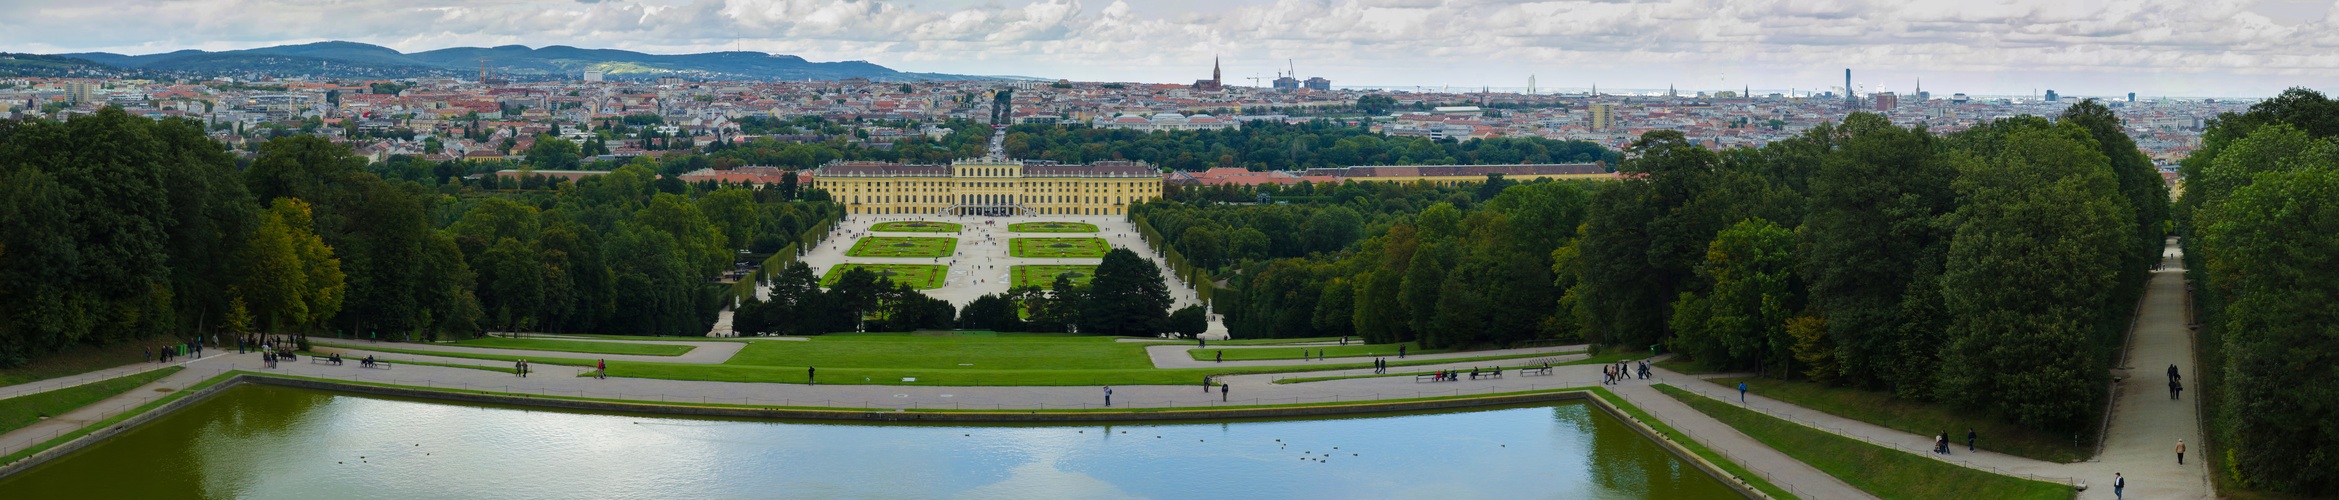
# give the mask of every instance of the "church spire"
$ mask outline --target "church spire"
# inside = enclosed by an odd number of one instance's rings
[[[1214,56],[1213,71],[1213,76],[1212,80],[1214,83],[1223,84],[1221,76],[1219,57]]]

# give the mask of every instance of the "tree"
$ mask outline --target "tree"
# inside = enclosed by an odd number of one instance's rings
[[[1998,156],[1962,162],[1956,188],[1962,202],[1953,216],[1956,224],[1942,286],[1950,322],[1948,342],[1940,372],[1940,392],[1953,401],[1978,407],[2027,426],[2071,432],[2088,426],[2103,400],[2104,362],[2094,331],[2133,235],[2133,220],[2106,159],[2076,124],[2017,130],[2006,135]]]
[[[1017,306],[1012,298],[1006,294],[990,294],[978,298],[959,311],[958,327],[967,329],[1005,331],[1023,331],[1023,326]]]
[[[1079,323],[1082,333],[1130,336],[1151,336],[1168,330],[1167,317],[1171,301],[1166,283],[1159,269],[1155,265],[1123,247],[1106,252],[1087,288]]]
[[[1859,387],[1895,389],[1904,396],[1928,398],[1935,380],[1930,361],[1938,358],[1940,345],[1902,345],[1897,338],[1938,339],[1942,324],[1904,322],[1912,291],[1935,287],[1950,238],[1941,219],[1955,208],[1956,199],[1950,183],[1957,173],[1947,157],[1937,153],[1938,141],[1922,129],[1903,129],[1874,114],[1854,113],[1834,130],[1814,130],[1810,142],[1834,144],[1832,152],[1823,154],[1809,181],[1808,212],[1802,222],[1803,268],[1811,304],[1825,320],[1827,343],[1836,346],[1835,362],[1842,380]],[[1900,370],[1894,365],[1897,359],[1927,368]]]
[[[1208,330],[1207,314],[1199,304],[1194,304],[1178,309],[1170,314],[1167,319],[1170,331],[1177,334],[1190,337],[1204,333]]]
[[[1355,103],[1356,108],[1365,113],[1375,115],[1388,114],[1396,105],[1395,100],[1387,96],[1376,94],[1359,96]]]
[[[1708,293],[1683,293],[1673,316],[1676,348],[1711,366],[1728,368],[1753,367],[1767,374],[1775,370],[1787,376],[1794,340],[1786,331],[1791,316],[1802,310],[1802,285],[1792,274],[1797,261],[1795,235],[1789,230],[1764,219],[1748,219],[1720,232],[1710,244],[1705,262],[1697,273],[1710,284]]]
[[[277,332],[287,328],[306,327],[335,315],[340,309],[345,293],[344,275],[332,251],[314,231],[308,204],[293,199],[279,198],[266,210],[245,246],[242,258],[246,266],[244,280],[236,286],[237,296],[254,310],[260,331]]]
[[[535,139],[531,146],[525,150],[525,164],[535,169],[550,170],[573,170],[579,166],[582,154],[581,149],[576,143],[550,135],[539,134]]]
[[[2227,218],[2206,230],[2206,247],[2216,248],[2218,282],[2233,298],[2223,309],[2224,351],[2231,356],[2222,388],[2231,413],[2241,421],[2230,429],[2232,466],[2245,480],[2280,490],[2316,494],[2339,491],[2339,456],[2329,452],[2339,440],[2339,408],[2324,385],[2303,382],[2339,377],[2339,342],[2339,283],[2328,271],[2339,267],[2339,191],[2339,168],[2324,162],[2317,166],[2258,175],[2252,184],[2233,191],[2223,210]]]

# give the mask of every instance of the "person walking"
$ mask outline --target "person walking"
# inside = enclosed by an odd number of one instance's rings
[[[1222,402],[1228,401],[1228,395],[1231,391],[1231,384],[1221,384],[1219,391],[1222,396]]]
[[[1223,350],[1219,351],[1215,351],[1214,354],[1215,355],[1214,362],[1223,363]]]
[[[2116,500],[2124,498],[2123,490],[2125,485],[2124,476],[2117,472],[2115,472],[2115,479],[2113,483],[2114,491]]]
[[[815,385],[815,378],[816,372],[814,367],[808,366],[807,369],[807,385]]]
[[[1969,427],[1969,430],[1966,438],[1970,453],[1975,451],[1975,443],[1978,436],[1975,430]]]
[[[1111,401],[1112,391],[1111,387],[1107,386],[1103,388],[1105,404],[1107,407],[1111,406]]]
[[[606,379],[606,363],[605,359],[599,359],[597,362],[597,366],[596,379]]]
[[[2169,392],[2172,400],[2180,399],[2180,395],[2182,388],[2181,383],[2174,380],[2169,381]]]
[[[2184,455],[2186,450],[2186,446],[2182,439],[2179,439],[2175,447],[2178,464],[2184,464]]]
[[[1748,389],[1747,385],[1742,381],[1737,387],[1741,395],[1741,403],[1744,404],[1746,403],[1746,396]]]
[[[1405,358],[1406,356],[1407,349],[1405,345],[1399,345],[1399,359]]]
[[[1209,376],[1205,375],[1202,380],[1202,387],[1205,393],[1209,393],[1211,385]]]

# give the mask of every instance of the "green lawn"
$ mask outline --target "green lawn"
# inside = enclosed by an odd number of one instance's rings
[[[1095,224],[1076,222],[1028,222],[1011,224],[1008,228],[1010,232],[1044,233],[1096,233],[1101,231]]]
[[[675,356],[686,354],[696,347],[681,345],[542,339],[522,339],[498,337],[485,337],[460,341],[447,344],[468,347],[553,351],[596,354]]]
[[[925,264],[882,264],[844,263],[831,268],[822,277],[821,286],[825,287],[832,286],[846,270],[853,268],[866,268],[878,274],[880,278],[888,279],[898,283],[906,283],[919,290],[940,288],[945,282],[948,266]]]
[[[1011,256],[1021,258],[1099,258],[1112,248],[1103,238],[1012,238],[1011,243]]]
[[[724,364],[754,366],[935,369],[944,370],[1036,369],[1057,370],[1100,369],[1140,369],[1152,367],[1143,344],[1115,342],[1113,337],[1022,337],[820,336],[804,342],[763,342],[750,344]]]
[[[2066,499],[2076,496],[2071,486],[1993,474],[1821,431],[1660,384],[1659,390],[1765,444],[1868,493],[1887,499],[1908,498]]]
[[[1405,346],[1407,355],[1445,353],[1447,349],[1425,349],[1413,341],[1400,344],[1361,344],[1289,347],[1249,347],[1237,349],[1198,348],[1186,350],[1192,358],[1199,361],[1216,361],[1218,353],[1223,352],[1225,361],[1276,360],[1314,358],[1319,351],[1327,358],[1387,356],[1394,360],[1400,345]]]
[[[953,233],[961,231],[962,226],[956,223],[917,221],[897,221],[880,223],[873,226],[871,232],[922,232]]]
[[[126,392],[183,370],[179,365],[142,373],[51,391],[0,400],[0,433],[16,430],[38,422],[42,416],[56,416]]]
[[[1943,404],[1899,399],[1886,392],[1826,386],[1821,384],[1752,377],[1711,379],[1712,383],[1732,388],[1742,381],[1756,394],[1822,412],[1924,436],[1931,436],[1945,431],[1961,444],[1967,428],[1974,429],[1979,436],[1977,448],[2046,461],[2068,463],[2086,459],[2092,450],[2074,446],[2072,435],[2042,432],[2031,428],[1999,420],[1974,412],[1955,410]]]
[[[1657,363],[1656,366],[1682,374],[1689,375],[1720,373],[1729,371],[1717,368],[1709,367],[1700,362],[1677,356]]]
[[[953,255],[958,240],[953,238],[909,237],[867,237],[861,239],[847,252],[847,256],[862,257],[885,257],[930,258],[947,257]]]
[[[1053,285],[1056,276],[1067,273],[1076,273],[1071,276],[1071,282],[1075,285],[1084,285],[1092,279],[1097,266],[1091,265],[1015,265],[1011,267],[1012,279],[1012,286],[1018,287],[1029,286],[1046,288]]]

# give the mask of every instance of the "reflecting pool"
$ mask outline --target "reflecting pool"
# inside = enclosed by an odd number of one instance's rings
[[[66,457],[0,481],[0,498],[738,498],[1666,498],[1737,498],[1733,491],[1596,408],[1582,402],[1456,411],[1299,420],[1071,425],[889,424],[751,421],[598,414],[432,402],[247,384]]]

